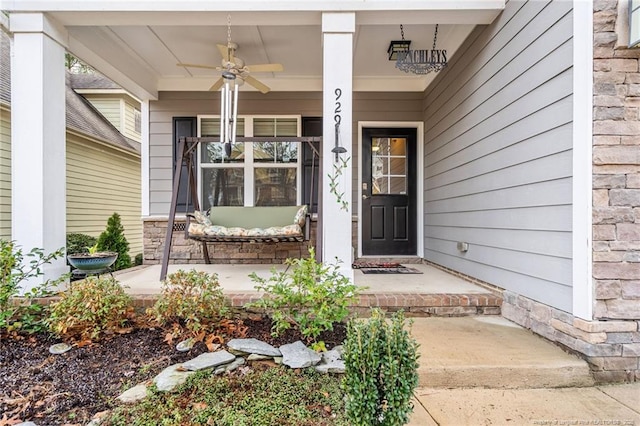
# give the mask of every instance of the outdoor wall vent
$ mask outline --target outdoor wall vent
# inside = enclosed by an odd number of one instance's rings
[[[469,248],[469,244],[466,242],[459,242],[458,241],[457,246],[458,251],[463,252],[463,253],[467,252]]]

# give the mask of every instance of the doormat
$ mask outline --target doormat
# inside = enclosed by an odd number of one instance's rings
[[[422,272],[417,269],[409,267],[399,266],[401,267],[380,267],[370,268],[366,267],[364,268],[360,268],[363,274],[422,274]]]
[[[391,262],[356,262],[358,263],[353,263],[352,266],[354,269],[371,268],[398,268],[403,266],[399,263]]]

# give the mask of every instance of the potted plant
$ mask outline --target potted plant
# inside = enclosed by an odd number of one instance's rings
[[[98,251],[98,245],[97,243],[93,246],[88,248],[88,253],[79,253],[69,254],[67,258],[70,265],[83,273],[95,273],[107,270],[114,264],[118,256],[118,252],[108,251]]]

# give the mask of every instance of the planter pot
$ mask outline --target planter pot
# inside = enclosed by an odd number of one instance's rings
[[[70,265],[79,270],[85,272],[93,272],[102,271],[107,269],[114,264],[118,256],[118,252],[100,252],[102,253],[88,254],[76,254],[68,255],[67,259]]]

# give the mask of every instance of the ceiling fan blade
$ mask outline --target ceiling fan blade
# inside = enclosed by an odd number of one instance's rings
[[[224,83],[224,81],[222,77],[221,76],[209,89],[209,91],[216,91],[220,89]]]
[[[199,64],[182,63],[178,63],[175,65],[185,67],[199,68],[208,69],[216,69],[219,67],[203,65]]]
[[[251,72],[280,72],[284,70],[282,65],[281,64],[277,64],[273,63],[275,64],[267,64],[247,65],[246,68]]]
[[[257,89],[264,94],[268,93],[270,90],[270,88],[264,84],[253,77],[251,76],[248,76],[244,77],[245,82],[249,84]]]

